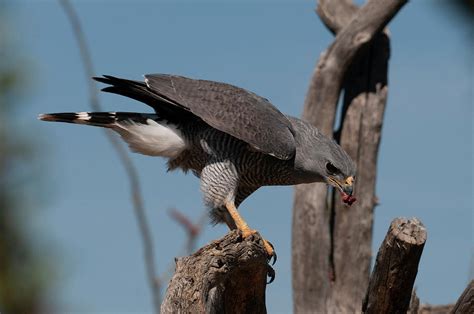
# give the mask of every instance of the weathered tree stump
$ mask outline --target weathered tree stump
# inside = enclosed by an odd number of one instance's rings
[[[266,313],[265,298],[265,293],[268,271],[272,271],[268,263],[266,254],[261,237],[257,234],[244,240],[238,231],[232,231],[221,239],[214,241],[200,249],[191,256],[180,258],[176,261],[176,271],[169,284],[161,309],[161,314],[170,313]]]
[[[422,223],[416,218],[409,219],[405,218],[398,218],[393,220],[386,236],[378,252],[374,269],[370,278],[369,285],[362,309],[363,313],[407,313],[412,295],[413,285],[417,274],[419,261],[425,244],[427,235],[426,230]]]

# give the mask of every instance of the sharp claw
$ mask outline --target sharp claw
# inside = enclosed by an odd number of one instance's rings
[[[270,247],[271,247],[273,252],[272,253],[269,257],[269,264],[270,262],[273,266],[275,264],[277,260],[277,256],[276,252],[272,243],[267,240],[266,241]],[[272,261],[273,259],[273,263]]]
[[[274,251],[272,256],[270,258],[269,262],[271,262],[272,260],[273,258],[272,266],[273,264],[274,266],[277,260],[277,255],[275,251]]]
[[[272,243],[267,240],[265,241],[270,245],[273,250],[274,250],[274,247]]]
[[[270,279],[267,283],[267,284],[271,284],[274,281],[275,277],[275,270],[269,265],[268,266],[268,270],[267,275]]]

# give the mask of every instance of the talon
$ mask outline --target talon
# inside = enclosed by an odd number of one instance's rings
[[[266,283],[268,284],[272,283],[274,280],[276,275],[275,274],[275,270],[269,265],[268,264],[267,276],[270,278],[268,282]]]
[[[276,263],[277,259],[277,255],[274,249],[274,247],[272,243],[264,239],[263,238],[265,248],[269,257],[269,264],[270,262],[273,266]],[[272,261],[273,259],[273,263]]]
[[[235,225],[240,231],[243,239],[245,239],[254,234],[258,232],[254,229],[250,229],[246,222],[242,218],[239,214],[233,202],[227,202],[225,205],[229,213],[232,218]],[[264,239],[263,240],[264,247],[267,253],[270,262],[273,260],[272,266],[276,263],[277,257],[272,244]],[[232,229],[233,224],[228,226]]]

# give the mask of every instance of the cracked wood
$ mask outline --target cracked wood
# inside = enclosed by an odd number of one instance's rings
[[[169,284],[164,301],[161,306],[161,313],[266,313],[265,296],[267,273],[270,267],[267,263],[267,256],[260,236],[256,234],[244,239],[237,230],[231,232],[219,240],[214,241],[200,249],[191,256],[179,258],[176,263],[176,271]]]
[[[418,266],[427,236],[426,230],[423,224],[417,219],[398,218],[393,220],[385,238],[378,252],[375,264],[362,308],[363,313],[407,313],[410,303],[414,282],[417,274]]]

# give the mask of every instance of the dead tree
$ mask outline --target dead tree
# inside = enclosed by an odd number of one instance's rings
[[[317,11],[324,23],[336,36],[335,40],[321,56],[314,72],[305,101],[303,118],[318,127],[325,135],[335,138],[356,162],[358,169],[363,169],[357,176],[355,189],[359,200],[350,209],[344,206],[337,195],[328,192],[327,188],[320,184],[303,185],[296,187],[293,212],[292,244],[293,250],[293,295],[295,313],[350,313],[360,311],[365,291],[368,285],[371,255],[373,211],[376,204],[375,187],[377,156],[387,95],[387,73],[390,50],[388,33],[385,27],[407,0],[370,0],[359,9],[348,0],[339,1],[319,0]],[[333,133],[337,103],[342,90],[344,94],[341,123],[337,130]]]

